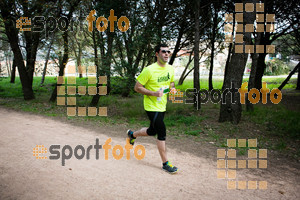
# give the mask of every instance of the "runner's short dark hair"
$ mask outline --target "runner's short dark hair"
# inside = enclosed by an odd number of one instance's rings
[[[155,54],[156,52],[159,53],[161,47],[168,47],[168,45],[164,43],[160,44],[155,47]]]

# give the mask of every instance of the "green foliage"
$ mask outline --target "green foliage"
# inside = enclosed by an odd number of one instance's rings
[[[220,142],[221,135],[213,130],[212,128],[208,128],[206,131],[206,132],[210,138],[211,137],[215,142]]]
[[[182,125],[189,126],[194,123],[197,119],[197,117],[193,116],[176,115],[170,115],[172,116],[167,116],[165,119],[165,124],[168,126]]]
[[[280,52],[282,55],[282,59],[285,61],[289,61],[291,55],[299,55],[300,50],[299,39],[297,34],[299,34],[299,31],[294,31],[287,34],[285,34],[281,36],[276,40],[275,39],[274,44],[276,47],[276,52]],[[298,37],[298,41],[297,39]]]
[[[238,150],[238,154],[241,155],[246,155],[247,149],[248,148],[239,148]]]
[[[179,58],[180,62],[180,66],[184,66],[184,67],[188,64],[189,60],[189,57],[187,56],[183,56]],[[188,69],[192,69],[194,65],[194,60],[192,60],[189,65],[188,68]]]
[[[274,105],[271,109],[267,107],[257,106],[254,108],[254,112],[250,113],[244,112],[245,116],[247,116],[253,121],[256,123],[264,125],[272,134],[274,136],[282,138],[295,139],[300,139],[300,133],[299,135],[300,125],[300,112],[288,110],[286,109],[282,106],[278,105]]]
[[[202,134],[203,132],[203,130],[199,129],[201,130],[197,130],[185,131],[185,133],[186,135],[199,136],[201,132]]]
[[[287,146],[286,142],[282,139],[281,141],[280,139],[280,142],[276,144],[274,149],[280,150],[284,150],[288,147]]]
[[[111,80],[111,90],[110,94],[122,94],[126,92],[127,92],[128,88],[127,84],[128,82],[128,78],[124,77],[120,77],[119,76],[115,77],[112,77]],[[133,92],[133,91],[131,91],[130,93],[132,96]],[[130,88],[133,90],[133,87]]]
[[[266,70],[264,74],[267,75],[277,75],[288,74],[289,70],[289,68],[287,64],[280,60],[276,58],[275,58],[265,64],[267,65]]]
[[[126,78],[120,77],[112,77],[111,80],[111,92],[109,93],[114,94],[121,94],[126,87]]]
[[[252,63],[248,62],[246,65],[246,67],[248,70],[247,69],[246,74],[250,74],[251,73],[251,69]],[[250,69],[250,70],[249,71],[249,69]]]

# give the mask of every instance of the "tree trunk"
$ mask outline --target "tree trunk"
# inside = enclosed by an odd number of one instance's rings
[[[82,78],[84,76],[82,75],[83,71],[82,73],[81,59],[80,59],[77,61],[78,65],[79,78]]]
[[[201,107],[201,104],[199,96],[200,87],[199,74],[199,45],[200,35],[199,30],[200,22],[199,18],[200,12],[200,2],[198,1],[196,1],[195,20],[195,32],[194,51],[195,52],[194,59],[194,88],[196,89],[197,93],[197,95],[194,95],[194,106],[198,111]]]
[[[258,63],[259,54],[255,52],[255,53],[252,54],[252,63],[251,68],[250,75],[248,83],[248,92],[253,88],[255,88],[255,77],[257,69]],[[254,109],[254,105],[249,101],[248,94],[250,93],[247,93],[246,98],[246,110],[249,111],[253,111]],[[262,33],[255,33],[257,34],[255,38],[255,45],[259,45],[261,41],[261,39]]]
[[[231,42],[228,49],[228,54],[225,66],[224,73],[224,77],[226,77],[228,73],[228,69],[231,58],[231,57],[233,46]],[[224,86],[224,80],[223,82],[222,91],[225,89]]]
[[[246,63],[248,54],[242,53],[236,53],[234,51],[230,61],[228,69],[228,73],[226,77],[224,77],[224,87],[221,105],[219,121],[221,122],[230,121],[234,124],[238,124],[241,118],[242,107],[241,107],[239,94],[238,96],[237,92],[237,88],[234,92],[234,89],[239,87],[242,83],[242,79],[243,73]],[[225,91],[229,89],[230,88],[232,89],[232,93],[226,95]]]
[[[265,58],[267,54],[266,53],[262,53],[260,54],[259,54],[257,62],[257,67],[255,77],[255,88],[259,90],[260,89],[262,88],[262,79],[265,69],[266,69]]]
[[[61,61],[59,69],[59,76],[64,76],[64,71],[65,67],[67,64],[69,56],[69,48],[68,35],[68,31],[69,25],[67,25],[66,30],[67,31],[64,31],[62,36],[63,38],[63,43],[64,51],[63,58]],[[74,4],[70,6],[70,8],[69,12],[67,16],[67,20],[68,18],[69,22],[71,18],[73,13],[77,6],[79,2],[79,0],[72,3]],[[56,100],[57,96],[57,86],[61,86],[61,84],[57,84],[56,82],[55,87],[50,98],[50,101],[53,102]]]
[[[9,14],[9,13],[4,12],[8,10],[0,10],[2,11],[2,15],[4,19],[5,24],[5,28],[6,34],[9,40],[12,50],[14,54],[14,58],[16,62],[16,65],[18,68],[19,73],[22,86],[23,95],[25,100],[30,100],[35,98],[34,95],[32,88],[32,83],[29,78],[24,64],[23,57],[20,50],[18,42],[18,34],[13,22],[11,18],[7,18]]]
[[[12,71],[12,65],[11,60],[14,60],[10,58],[12,57],[10,56],[8,57],[9,63],[9,68],[11,73]],[[10,50],[11,52],[11,49]]]
[[[279,87],[278,89],[281,90],[282,90],[282,89],[288,82],[292,76],[300,67],[300,61],[290,73],[288,76]],[[299,73],[298,76],[299,78]]]
[[[233,47],[232,42],[231,42],[228,49],[228,54],[225,66],[224,73],[224,77],[226,77],[227,76],[229,64],[231,59],[232,51]],[[234,25],[232,31],[231,35],[233,36],[234,35],[235,27]],[[233,15],[233,24],[235,24],[235,15]],[[224,87],[224,83],[223,81],[222,92],[225,88]]]
[[[98,84],[99,82],[99,78],[100,72],[98,60],[97,41],[95,35],[95,26],[93,29],[92,35],[94,50],[94,62],[96,67],[97,81],[97,94],[93,96],[92,100],[90,104],[91,107],[97,106],[98,103],[100,98]]]
[[[31,86],[33,82],[33,77],[35,69],[35,64],[37,52],[37,50],[40,38],[40,33],[38,32],[30,32],[26,31],[28,32],[24,32],[24,34],[26,41],[26,69],[29,79]]]
[[[146,63],[146,57],[147,59],[146,53],[146,49],[143,56],[142,65],[141,70],[142,72],[144,68]]]
[[[264,74],[264,72],[266,68],[265,60],[267,53],[260,53],[258,57],[257,70],[256,69],[255,80],[255,88],[259,90],[262,88],[262,78]],[[270,33],[268,32],[263,32],[265,33],[261,33],[261,42],[260,44],[265,46],[271,44],[270,37]],[[273,13],[273,1],[265,1],[264,6],[265,6],[264,19],[266,19],[266,13]],[[266,25],[264,25],[264,29],[266,29]]]
[[[255,79],[255,74],[257,67],[258,58],[258,54],[254,53],[252,55],[252,62],[250,75],[248,83],[248,92],[252,89],[252,88],[256,88],[254,87]],[[246,110],[248,111],[252,111],[254,110],[254,106],[253,105],[249,100],[248,94],[250,93],[248,93],[247,92],[246,97]]]
[[[174,50],[170,59],[169,64],[171,65],[173,64],[176,57],[176,55],[179,51],[180,50],[179,48],[181,41],[184,31],[184,26],[186,25],[181,25],[178,36]]]
[[[298,74],[297,81],[297,85],[296,90],[300,90],[300,68],[298,68]]]
[[[188,67],[194,58],[191,58],[193,52],[191,52],[189,58],[189,60],[185,67],[184,71],[182,73],[180,78],[178,82],[178,85],[182,85],[184,81],[186,76],[185,77],[186,70],[187,72]]]
[[[8,54],[5,54],[5,57],[7,69],[7,74],[9,78],[11,75],[11,71],[9,63],[10,62],[8,58]]]
[[[79,43],[77,39],[77,37],[76,40],[76,41],[79,47],[79,57],[77,59],[77,65],[79,76],[79,78],[82,78],[83,77],[82,73],[83,73],[82,69],[81,62],[82,53],[83,43]],[[81,9],[79,12],[79,19],[82,19],[83,15],[83,13]],[[81,24],[80,25],[81,27]],[[76,34],[75,36],[76,37]]]
[[[39,84],[43,85],[45,78],[45,77],[47,70],[47,66],[50,55],[51,49],[54,39],[54,34],[52,34],[52,36],[49,46],[46,57],[45,62],[45,63],[42,76],[41,83]]]
[[[112,56],[113,42],[114,36],[113,32],[108,32],[107,35],[108,33],[108,38],[107,51],[105,61],[106,61],[105,65],[107,80],[107,94],[109,94],[111,90],[111,68]]]
[[[241,88],[240,87],[242,83],[243,75],[248,56],[248,52],[242,51],[245,53],[237,53],[234,51],[231,57],[228,68],[228,72],[224,78],[224,84],[221,103],[220,112],[219,122],[223,122],[228,121],[232,122],[234,124],[238,124],[241,119],[242,107],[240,101],[240,96],[238,92],[237,93],[237,88]],[[253,24],[255,18],[255,14],[251,12],[243,12],[243,20],[245,24]],[[244,45],[251,45],[251,33],[247,32],[244,32]],[[234,49],[236,49],[238,45],[234,44]],[[247,1],[247,3],[253,3],[253,1]],[[229,93],[227,89],[231,88]]]
[[[69,52],[68,45],[69,45],[68,42],[68,31],[66,31],[63,33],[64,49],[64,53],[63,58],[60,64],[59,71],[59,76],[64,76],[64,70],[66,65],[68,61]],[[52,102],[55,102],[57,97],[57,86],[61,86],[63,84],[57,84],[56,82],[55,87],[50,98],[51,103]]]
[[[83,72],[82,71],[81,61],[82,53],[82,48],[80,43],[78,43],[78,53],[77,62],[77,66],[79,75],[79,79],[80,78],[84,77],[82,75]]]
[[[160,1],[156,1],[156,4],[158,4],[158,8],[157,21],[157,32],[158,38],[156,39],[158,39],[157,43],[160,44],[162,40],[162,30],[166,20],[165,21],[166,13],[164,9],[165,9],[166,0],[162,0]]]
[[[11,74],[11,78],[10,83],[15,83],[15,79],[16,69],[16,62],[14,58],[13,60],[13,64]]]
[[[213,34],[211,40],[211,57],[210,64],[209,81],[209,89],[210,91],[213,90],[212,76],[213,76],[214,59],[214,53],[215,49],[214,45],[215,41],[217,25],[218,13],[216,9],[214,9],[215,14],[214,12],[213,23]]]

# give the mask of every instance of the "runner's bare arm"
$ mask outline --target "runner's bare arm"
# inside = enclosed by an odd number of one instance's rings
[[[151,91],[145,88],[144,87],[142,84],[137,81],[135,86],[134,89],[135,91],[144,95],[152,96],[161,97],[163,95],[163,91],[160,90],[155,92],[153,91]]]

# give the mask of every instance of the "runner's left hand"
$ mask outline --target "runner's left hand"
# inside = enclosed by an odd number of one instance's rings
[[[176,88],[172,88],[170,92],[172,94],[176,94],[177,92]]]

